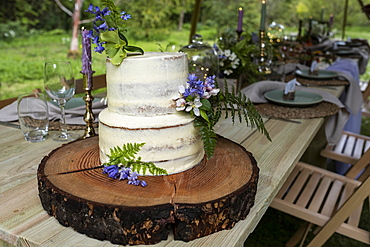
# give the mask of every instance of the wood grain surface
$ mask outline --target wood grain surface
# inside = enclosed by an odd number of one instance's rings
[[[241,146],[223,137],[219,137],[214,157],[209,160],[203,160],[199,165],[183,172],[166,176],[145,176],[141,177],[149,184],[145,187],[129,185],[126,181],[115,180],[102,173],[99,160],[98,136],[83,140],[75,141],[54,150],[42,160],[38,170],[39,195],[44,209],[64,226],[70,226],[77,231],[97,239],[110,241],[116,244],[153,244],[167,238],[168,234],[173,231],[176,240],[189,241],[193,239],[205,236],[224,229],[230,229],[239,221],[245,218],[253,205],[257,187],[259,169],[253,156]]]

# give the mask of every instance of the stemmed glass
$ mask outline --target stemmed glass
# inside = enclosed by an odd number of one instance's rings
[[[78,139],[79,135],[75,133],[67,131],[65,119],[65,106],[66,102],[74,96],[75,92],[75,82],[71,64],[66,61],[58,61],[54,62],[46,62],[44,68],[44,82],[45,90],[49,97],[58,104],[61,109],[61,114],[62,118],[61,125],[61,132],[52,138],[57,141],[68,141]]]

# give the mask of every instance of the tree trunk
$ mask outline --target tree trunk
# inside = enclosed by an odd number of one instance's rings
[[[79,44],[78,39],[79,35],[78,35],[81,13],[81,7],[83,3],[84,0],[77,0],[75,1],[74,10],[72,15],[73,23],[72,32],[72,36],[71,40],[70,49],[68,53],[68,57],[71,58],[77,58],[79,53],[78,44]]]
[[[179,18],[178,29],[178,31],[181,31],[183,26],[184,18],[185,14],[184,10],[181,10]]]

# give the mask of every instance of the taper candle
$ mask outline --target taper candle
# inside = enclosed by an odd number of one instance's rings
[[[334,18],[334,15],[332,14],[330,14],[329,22],[329,26],[332,27]]]
[[[82,34],[82,69],[81,73],[87,75],[87,85],[83,86],[88,89],[92,89],[92,68],[91,49],[91,40],[88,34],[89,34],[89,30],[85,30],[83,27],[81,32]]]
[[[265,26],[266,12],[266,4],[265,0],[262,0],[261,13],[261,19],[260,26],[260,30],[265,30]]]
[[[240,31],[241,33],[242,29],[243,17],[244,12],[242,8],[243,7],[239,7],[238,12],[239,16],[238,14],[238,24],[237,31]]]
[[[326,8],[322,7],[321,12],[321,22],[323,22],[324,21],[324,17],[325,9]]]

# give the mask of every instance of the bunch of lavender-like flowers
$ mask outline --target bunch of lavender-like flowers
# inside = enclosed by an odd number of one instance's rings
[[[139,180],[138,178],[139,174],[135,172],[134,172],[130,169],[132,168],[120,167],[117,165],[111,165],[109,166],[104,166],[103,171],[103,173],[108,174],[108,177],[115,179],[123,180],[127,179],[128,180],[128,184],[136,185],[136,186],[140,185],[143,187],[147,186],[147,183],[143,180]]]
[[[85,11],[95,15],[95,19],[93,23],[93,29],[89,31],[89,35],[95,45],[94,51],[101,53],[105,51],[107,55],[111,58],[111,62],[115,65],[120,65],[124,58],[127,57],[127,52],[137,52],[143,55],[144,51],[140,48],[135,46],[129,46],[128,41],[124,34],[127,30],[125,28],[127,20],[131,18],[131,16],[125,12],[118,9],[111,0],[102,0],[101,2],[107,7],[101,8],[90,4],[87,10]]]
[[[179,94],[177,99],[176,97],[176,111],[184,111],[189,112],[197,117],[200,116],[208,121],[207,111],[211,110],[211,104],[208,99],[212,96],[216,96],[221,89],[215,88],[215,76],[210,76],[205,79],[204,82],[198,79],[198,77],[194,74],[189,74],[187,83],[188,83],[187,87],[179,86]]]

